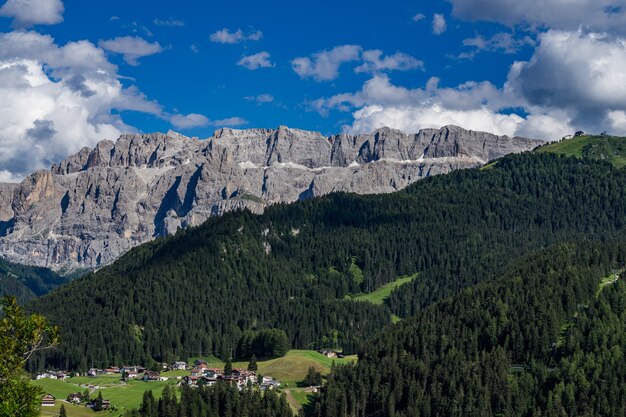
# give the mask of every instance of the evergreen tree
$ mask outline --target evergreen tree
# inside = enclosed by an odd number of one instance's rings
[[[224,375],[228,376],[232,375],[232,371],[233,371],[231,359],[228,359],[225,364],[224,369]]]
[[[64,404],[61,404],[60,410],[59,413],[59,417],[67,417],[67,414],[65,409]]]
[[[257,362],[256,356],[253,353],[252,356],[248,365],[247,369],[250,371],[256,372],[258,367]]]

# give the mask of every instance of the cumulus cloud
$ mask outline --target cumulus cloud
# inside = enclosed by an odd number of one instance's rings
[[[552,30],[538,36],[540,42],[529,62],[519,62],[514,65],[509,75],[509,85],[532,106],[555,109],[561,109],[567,112],[574,123],[581,128],[599,130],[608,130],[622,134],[626,133],[621,124],[619,114],[626,111],[626,39],[605,34],[557,31]]]
[[[143,57],[148,56],[162,52],[163,50],[158,42],[151,43],[139,37],[125,36],[107,40],[101,40],[98,45],[103,49],[104,49],[114,53],[122,54],[125,61],[130,65],[135,66],[139,65],[138,59]]]
[[[39,24],[49,25],[59,23],[63,21],[64,6],[61,0],[7,0],[5,4],[0,9],[0,16],[13,18],[13,27],[28,27]]]
[[[418,13],[412,17],[412,21],[417,22],[418,22],[426,18],[426,16],[425,15],[421,13]]]
[[[528,136],[547,139],[559,138],[571,130],[569,125],[551,113],[541,113],[525,118],[516,114],[503,112],[506,108],[524,104],[507,88],[498,88],[489,82],[468,82],[453,88],[440,88],[438,79],[432,77],[424,88],[410,89],[392,84],[387,75],[376,75],[365,83],[362,89],[354,93],[345,93],[317,100],[310,105],[322,114],[334,109],[341,111],[351,111],[354,118],[353,124],[343,127],[346,132],[368,132],[384,126],[394,127],[408,132],[415,132],[423,128],[438,128],[444,125],[452,124],[462,126],[469,129],[485,131],[512,136],[524,134]]]
[[[363,52],[362,57],[364,63],[356,68],[355,69],[356,73],[366,72],[367,73],[371,73],[389,70],[398,70],[402,71],[411,70],[424,67],[424,63],[409,55],[400,52],[387,56],[382,56],[383,52],[380,50],[368,50]]]
[[[359,60],[361,55],[362,48],[357,45],[342,45],[329,50],[321,51],[313,54],[312,58],[306,57],[299,57],[291,61],[293,70],[303,79],[308,78],[312,78],[318,81],[327,81],[336,79],[339,74],[339,68],[342,64]]]
[[[263,35],[261,31],[254,31],[247,34],[244,34],[241,28],[234,32],[227,28],[224,28],[210,35],[210,39],[212,42],[226,44],[235,44],[240,43],[247,40],[250,41],[257,41],[261,39]]]
[[[626,3],[622,0],[469,0],[448,0],[453,6],[453,14],[459,18],[472,21],[488,21],[501,23],[510,26],[525,26],[533,28],[547,28],[576,31],[581,26],[591,31],[602,32],[607,31],[626,34]]]
[[[447,29],[447,25],[444,14],[434,14],[433,17],[432,26],[432,30],[435,35],[440,35],[444,33]]]
[[[253,96],[248,96],[244,97],[244,100],[250,102],[255,102],[259,104],[268,103],[270,103],[274,101],[274,97],[270,94],[259,94],[261,95]]]
[[[131,110],[162,116],[163,110],[159,104],[149,100],[136,88],[125,88],[119,80],[116,66],[108,61],[103,50],[87,41],[70,42],[62,46],[57,45],[52,37],[32,32],[20,31],[0,34],[0,129],[0,163],[3,179],[17,180],[37,169],[45,168],[86,146],[92,146],[104,138],[115,139],[122,132],[131,132],[136,130],[125,124],[119,114],[120,111]]]
[[[274,66],[270,59],[270,54],[264,51],[251,55],[247,56],[243,56],[236,64],[250,70],[256,70],[260,68],[269,68]]]

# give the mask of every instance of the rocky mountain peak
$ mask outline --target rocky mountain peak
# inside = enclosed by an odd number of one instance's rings
[[[395,129],[383,128],[368,134],[342,134],[325,137],[320,133],[280,126],[276,129],[220,129],[207,139],[190,138],[175,132],[121,135],[116,141],[103,140],[93,148],[84,148],[47,170],[38,171],[17,184],[0,184],[0,255],[12,261],[64,270],[99,267],[112,261],[132,247],[159,236],[173,233],[180,228],[199,224],[209,217],[244,208],[260,213],[267,205],[279,202],[291,202],[339,191],[367,194],[396,191],[424,177],[476,166],[509,153],[529,150],[544,142],[523,138],[511,138],[449,126],[408,134]]]

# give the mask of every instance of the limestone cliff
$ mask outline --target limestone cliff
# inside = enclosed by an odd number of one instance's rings
[[[424,177],[477,166],[509,153],[529,150],[544,142],[523,138],[513,138],[466,130],[453,126],[436,129],[426,129],[412,135],[385,127],[371,134],[324,136],[319,133],[281,127],[277,129],[219,130],[209,139],[188,138],[173,132],[165,134],[123,135],[115,142],[103,140],[92,149],[85,148],[48,170],[36,172],[18,184],[0,184],[0,255],[11,261],[49,267],[55,270],[98,267],[111,262],[132,247],[162,235],[173,233],[179,228],[199,224],[209,218],[232,210],[245,208],[258,213],[271,203],[296,201],[338,191],[366,194],[394,192]]]

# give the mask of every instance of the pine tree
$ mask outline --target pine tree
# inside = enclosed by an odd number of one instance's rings
[[[232,364],[231,359],[230,359],[226,361],[224,368],[224,375],[228,376],[232,375]]]
[[[256,372],[258,368],[257,364],[257,360],[255,355],[253,354],[248,365],[247,369],[250,371]]]
[[[61,404],[60,410],[59,413],[59,417],[67,417],[66,411],[64,405],[65,404]]]

